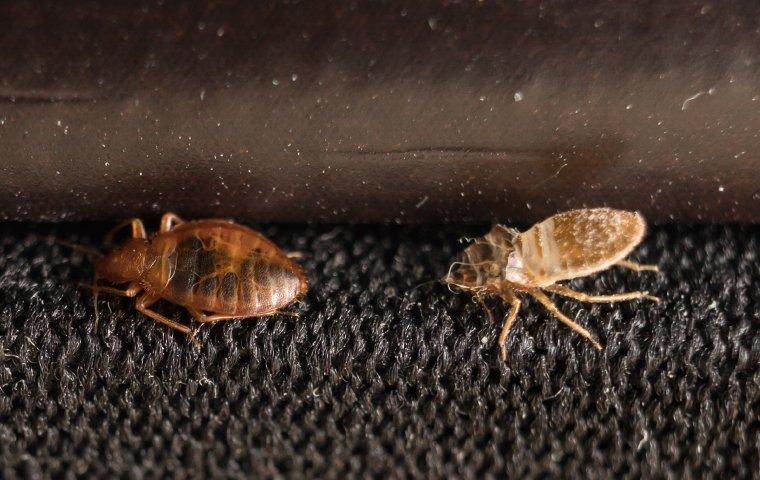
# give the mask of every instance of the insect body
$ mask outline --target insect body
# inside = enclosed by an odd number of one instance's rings
[[[149,239],[140,219],[132,219],[118,226],[114,230],[131,224],[132,238],[97,261],[92,288],[96,305],[96,326],[97,322],[97,294],[101,292],[136,298],[136,310],[161,323],[188,334],[191,330],[186,326],[169,319],[149,308],[156,300],[163,299],[182,306],[198,321],[207,322],[275,314],[306,293],[307,280],[302,268],[290,260],[286,254],[262,235],[243,226],[224,220],[209,220],[185,222],[170,212],[162,217],[160,232]],[[128,284],[125,290],[98,285],[99,278],[115,284]]]
[[[572,290],[556,282],[593,274],[615,265],[639,271],[657,271],[657,266],[637,264],[624,259],[641,241],[646,229],[644,220],[639,213],[605,208],[594,208],[569,211],[555,215],[522,232],[496,224],[487,235],[478,239],[463,252],[459,260],[452,265],[443,281],[473,293],[479,301],[488,296],[498,296],[512,306],[504,322],[498,340],[501,358],[506,359],[505,341],[522,303],[517,293],[525,293],[534,297],[562,322],[592,342],[597,349],[603,348],[592,334],[563,314],[543,292],[544,290],[584,302],[607,303],[644,298],[654,301],[659,299],[644,292],[632,292],[609,295],[589,295]]]

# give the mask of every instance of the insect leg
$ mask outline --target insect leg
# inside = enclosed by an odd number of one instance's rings
[[[138,283],[131,283],[126,290],[120,290],[115,288],[99,286],[97,284],[98,278],[96,275],[93,280],[93,284],[91,285],[80,283],[79,286],[93,290],[93,305],[95,313],[95,321],[93,327],[93,332],[96,332],[99,322],[99,313],[97,303],[99,292],[109,293],[126,297],[134,297],[143,289]]]
[[[106,235],[104,239],[104,243],[109,244],[111,243],[116,232],[127,225],[131,225],[132,234],[132,238],[147,238],[147,234],[144,225],[141,220],[137,218],[133,218],[125,221],[117,225],[109,231]]]
[[[175,225],[185,223],[185,221],[175,214],[171,212],[168,212],[162,216],[160,224],[160,232],[167,232],[173,229]]]
[[[136,218],[132,220],[131,224],[132,232],[132,238],[147,239],[147,235],[145,227],[141,220]]]
[[[545,290],[567,297],[572,298],[581,302],[596,303],[611,303],[639,299],[647,299],[659,303],[659,298],[643,292],[638,291],[607,295],[591,295],[575,291],[562,285],[556,284],[544,288]]]
[[[638,272],[644,271],[648,271],[659,272],[659,269],[657,265],[643,264],[638,264],[638,263],[626,260],[621,260],[614,265],[621,267],[629,269]]]
[[[489,320],[489,321],[493,322],[494,320],[493,314],[486,304],[484,298],[487,295],[479,292],[475,294],[473,298],[481,305],[481,306],[488,316]]]
[[[512,294],[509,300],[511,303],[511,308],[507,316],[504,321],[503,325],[498,338],[498,344],[500,348],[500,357],[502,361],[505,361],[507,357],[507,353],[505,345],[506,343],[507,337],[520,308],[521,302],[519,298]]]
[[[597,349],[601,350],[602,346],[590,332],[563,314],[547,296],[537,289],[532,289],[527,292],[534,297],[548,309],[556,318],[576,332],[588,339]]]
[[[200,348],[200,343],[191,336],[190,328],[167,318],[160,314],[148,308],[151,305],[157,301],[159,297],[150,295],[146,293],[137,298],[135,307],[137,311],[151,318],[156,321],[188,335],[196,347]]]
[[[213,323],[218,321],[234,319],[245,318],[248,316],[234,315],[223,315],[219,314],[211,315],[207,315],[200,311],[191,307],[185,307],[188,312],[199,322],[204,323]]]

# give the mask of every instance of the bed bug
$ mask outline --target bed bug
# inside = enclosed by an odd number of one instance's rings
[[[189,327],[165,317],[150,308],[159,298],[183,307],[199,322],[208,323],[231,319],[265,316],[283,312],[284,308],[304,295],[307,289],[307,279],[303,269],[273,243],[261,234],[241,225],[225,220],[184,221],[172,212],[162,216],[159,232],[149,239],[141,219],[130,219],[116,226],[106,237],[108,243],[115,232],[124,227],[131,226],[131,237],[123,244],[97,260],[92,286],[95,309],[95,329],[98,322],[97,297],[100,292],[136,298],[135,305],[136,310],[156,321],[189,335]],[[99,284],[101,278],[113,284],[127,284],[124,290]]]
[[[577,209],[557,214],[533,226],[524,232],[497,224],[484,236],[476,240],[464,250],[457,262],[453,263],[443,281],[472,293],[482,305],[485,297],[495,296],[510,304],[510,309],[503,323],[498,339],[501,360],[506,360],[506,340],[521,305],[519,294],[528,294],[545,306],[554,317],[587,339],[599,350],[603,347],[590,332],[563,314],[544,292],[550,292],[583,302],[608,303],[638,299],[646,299],[659,302],[657,297],[638,291],[608,295],[590,295],[572,290],[556,282],[598,273],[615,265],[637,271],[659,271],[655,265],[641,265],[624,259],[641,241],[646,231],[645,221],[639,213],[607,208]]]

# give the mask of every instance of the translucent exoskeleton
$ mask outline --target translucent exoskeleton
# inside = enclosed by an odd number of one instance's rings
[[[154,320],[189,335],[189,327],[168,318],[151,309],[151,305],[160,299],[182,306],[200,323],[283,313],[282,309],[305,294],[307,287],[307,279],[302,268],[291,260],[288,255],[261,234],[241,225],[225,220],[208,220],[185,222],[175,214],[167,213],[162,217],[160,231],[149,239],[141,219],[131,219],[117,226],[106,238],[111,239],[115,231],[126,226],[131,226],[131,238],[115,249],[99,258],[96,265],[93,283],[90,287],[94,293],[96,328],[98,319],[97,297],[100,292],[136,298],[135,309]],[[120,289],[99,284],[101,279],[114,284],[126,284],[126,288]]]
[[[549,292],[584,302],[609,303],[638,299],[646,299],[658,302],[658,298],[640,291],[606,295],[591,295],[575,291],[556,282],[594,274],[615,265],[637,271],[658,271],[656,266],[638,264],[624,259],[641,242],[646,230],[645,221],[639,213],[607,208],[573,210],[555,215],[522,232],[496,224],[488,234],[474,241],[452,265],[443,281],[470,292],[482,303],[485,297],[496,296],[509,303],[511,308],[504,321],[498,340],[501,358],[506,359],[506,339],[521,306],[520,293],[531,295],[542,304],[560,321],[589,340],[598,349],[602,348],[595,336],[562,313],[544,292]]]

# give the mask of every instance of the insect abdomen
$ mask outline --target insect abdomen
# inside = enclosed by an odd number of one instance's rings
[[[515,238],[515,244],[526,270],[530,272],[538,281],[540,285],[549,285],[555,282],[591,274],[606,268],[626,257],[642,239],[645,231],[645,222],[638,213],[607,208],[595,208],[568,211],[553,216],[535,225]]]
[[[155,243],[174,241],[174,249],[164,247],[161,261],[157,262],[153,276],[161,286],[159,296],[175,303],[210,312],[233,315],[252,316],[271,313],[291,303],[305,288],[305,279],[299,267],[291,262],[276,246],[247,230],[224,224],[218,224],[204,228],[182,229],[165,235],[165,239],[156,238]]]

